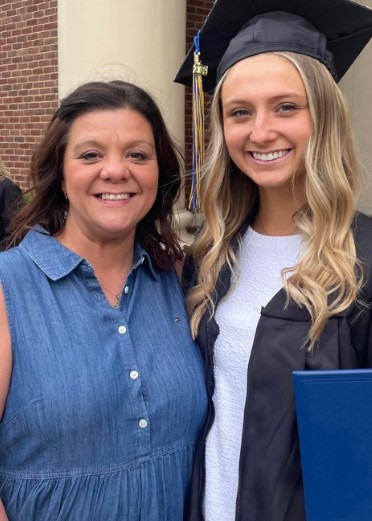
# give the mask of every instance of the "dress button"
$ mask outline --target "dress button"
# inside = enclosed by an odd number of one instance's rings
[[[125,286],[124,291],[125,294],[128,294],[129,290],[129,286]]]
[[[136,380],[139,376],[139,374],[136,370],[132,370],[130,373],[130,378],[134,380]]]
[[[148,425],[148,423],[146,419],[143,419],[139,420],[139,427],[143,429],[147,427]]]
[[[127,331],[127,330],[126,326],[122,325],[121,324],[118,328],[118,332],[121,334],[125,334]]]

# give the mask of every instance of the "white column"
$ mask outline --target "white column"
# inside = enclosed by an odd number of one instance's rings
[[[58,0],[59,80],[59,96],[62,97],[81,83],[92,80],[108,80],[116,78],[134,82],[152,93],[158,102],[173,135],[182,146],[184,142],[184,89],[172,81],[185,54],[186,0]]]
[[[371,94],[372,76],[372,39],[358,58],[355,63],[340,82],[340,87],[348,99],[352,117],[354,131],[358,147],[360,160],[362,167],[362,194],[360,204],[360,208],[367,213],[372,215],[372,98]],[[360,0],[360,3],[368,7],[372,8],[372,0]]]

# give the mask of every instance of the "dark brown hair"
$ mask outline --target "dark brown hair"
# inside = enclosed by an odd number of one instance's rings
[[[89,112],[125,108],[137,111],[150,123],[154,135],[159,171],[159,183],[157,197],[149,213],[137,224],[136,237],[147,251],[158,268],[168,269],[174,261],[182,257],[182,251],[172,226],[173,206],[178,196],[181,183],[181,155],[169,134],[158,106],[150,95],[140,87],[124,81],[117,80],[106,82],[90,82],[79,87],[63,99],[58,110],[54,113],[48,126],[44,138],[33,155],[31,162],[30,181],[32,200],[18,215],[13,224],[13,244],[18,243],[29,229],[40,223],[51,235],[59,235],[64,225],[64,213],[66,209],[66,203],[62,188],[64,156],[69,137],[69,132],[73,121],[81,115]]]

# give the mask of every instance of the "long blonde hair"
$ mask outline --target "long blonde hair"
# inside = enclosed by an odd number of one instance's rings
[[[288,299],[309,310],[311,321],[307,344],[309,351],[316,345],[328,319],[346,309],[357,299],[362,283],[360,264],[357,258],[351,226],[356,210],[359,191],[359,170],[348,110],[343,95],[326,67],[316,60],[307,56],[286,52],[274,52],[293,63],[302,78],[307,95],[313,126],[305,157],[306,174],[305,189],[307,204],[294,217],[295,224],[304,238],[306,249],[300,261],[293,267],[283,270],[282,279]],[[192,334],[196,337],[202,316],[207,312],[213,315],[215,308],[215,286],[222,268],[226,263],[231,271],[236,264],[233,240],[247,217],[258,204],[258,187],[233,164],[229,157],[223,135],[220,96],[224,76],[216,88],[211,107],[210,121],[212,138],[208,147],[202,187],[202,203],[205,218],[202,231],[191,247],[191,253],[198,268],[197,284],[189,291],[187,304],[191,317]]]

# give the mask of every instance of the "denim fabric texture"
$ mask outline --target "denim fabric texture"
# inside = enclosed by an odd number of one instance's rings
[[[108,303],[90,264],[47,234],[32,229],[18,247],[0,254],[0,277],[8,313],[13,353],[13,372],[4,414],[0,424],[0,494],[10,521],[182,521],[183,505],[192,469],[195,442],[203,426],[206,408],[203,362],[197,346],[191,338],[181,289],[175,272],[162,272],[155,270],[147,253],[137,243],[133,267],[128,277],[117,310]]]

